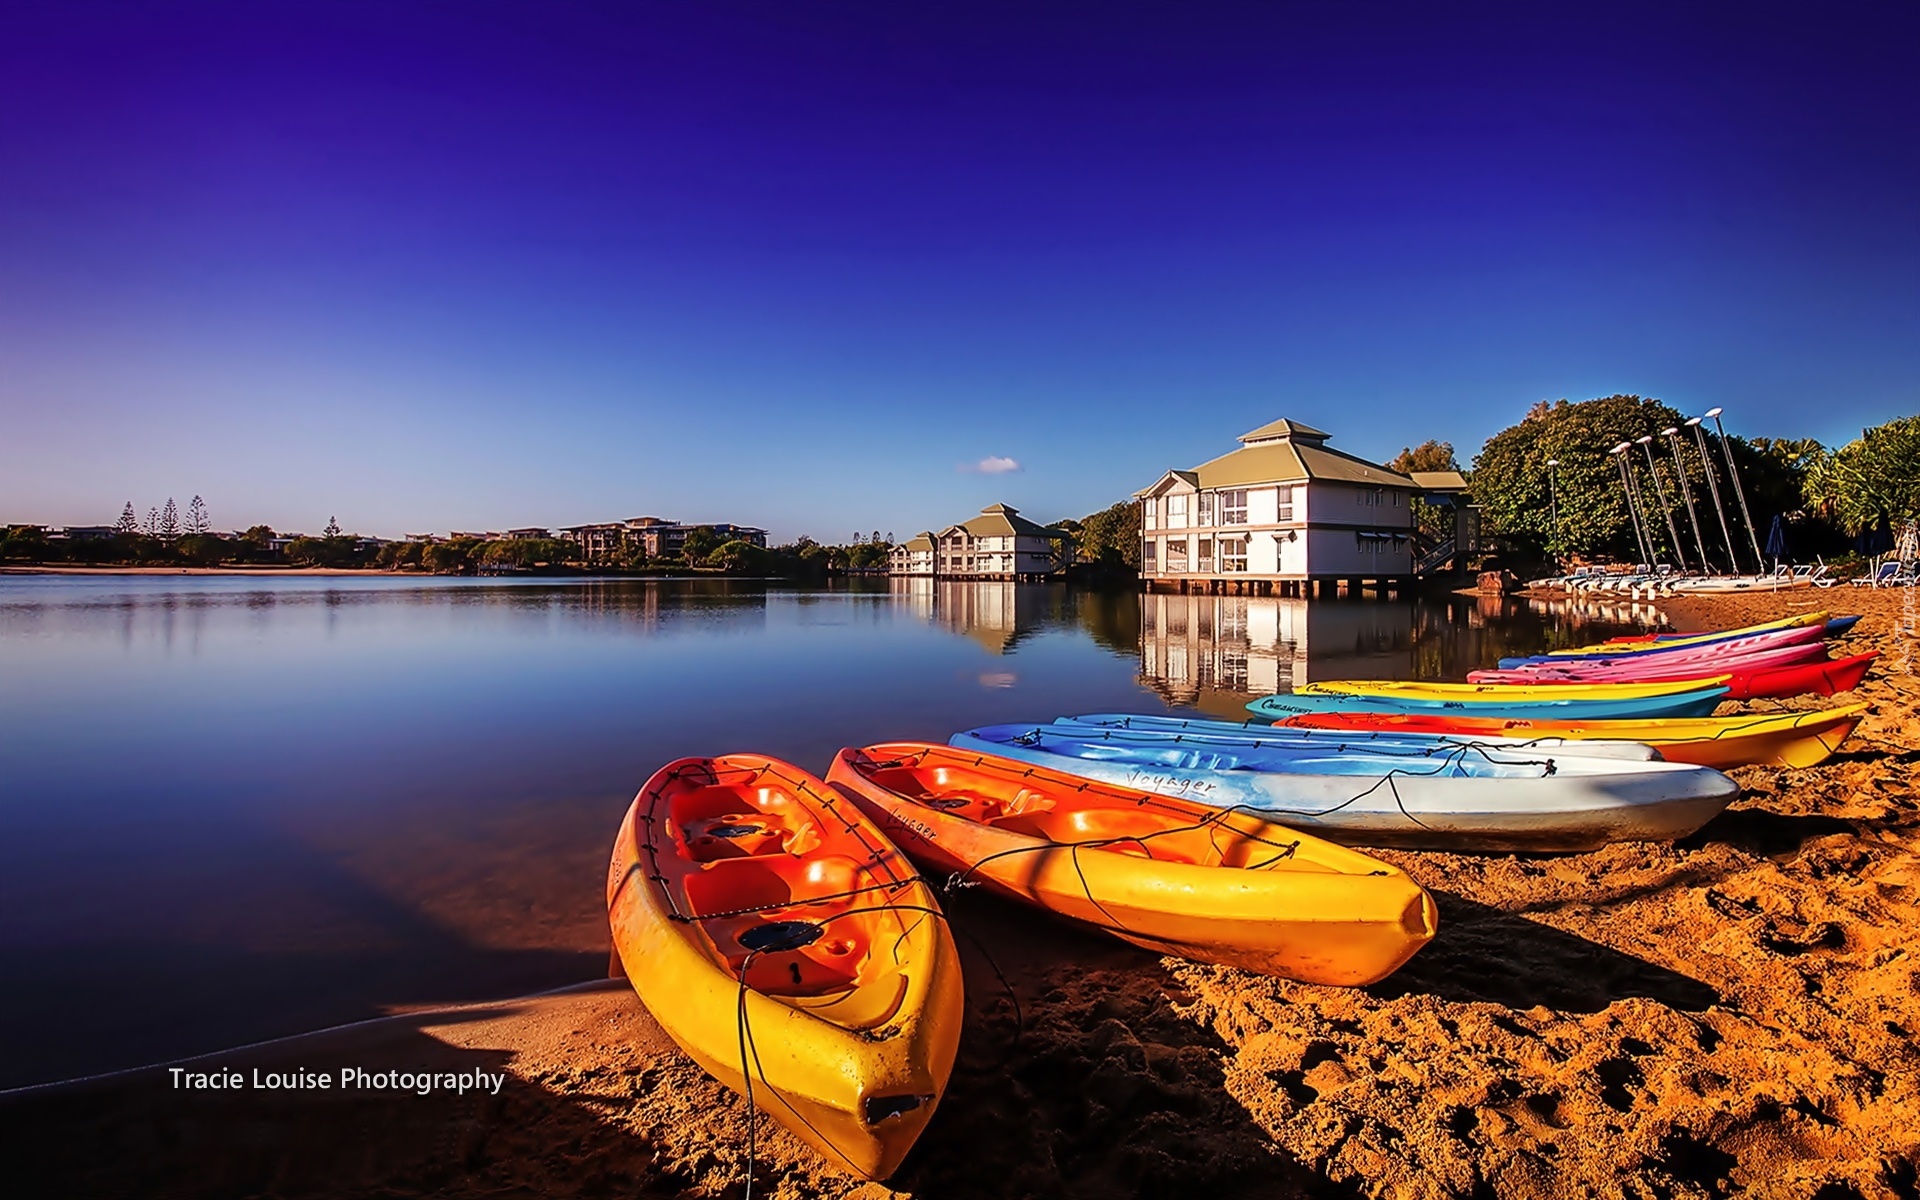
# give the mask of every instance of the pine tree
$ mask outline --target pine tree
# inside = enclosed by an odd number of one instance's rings
[[[129,499],[125,504],[115,528],[117,533],[124,535],[136,534],[139,528],[138,521],[133,505]]]
[[[330,516],[329,521],[323,531],[323,536],[330,538],[336,538],[341,536],[342,531],[337,521],[337,517]]]
[[[177,508],[173,499],[169,497],[162,512],[160,520],[160,535],[170,540],[178,537],[180,533],[180,522]]]
[[[188,532],[195,535],[206,535],[210,530],[210,521],[207,508],[201,496],[196,494],[190,503],[188,514]]]
[[[157,509],[150,507],[146,517],[143,531],[146,536],[151,537],[159,536],[160,513]]]

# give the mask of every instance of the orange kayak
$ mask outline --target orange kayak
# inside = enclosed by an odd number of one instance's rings
[[[1315,983],[1357,986],[1375,982],[1394,971],[1433,936],[1438,918],[1431,898],[1401,870],[1372,857],[1242,813],[1105,784],[972,751],[921,743],[891,743],[839,752],[828,774],[828,781],[867,812],[916,860],[1060,915],[1090,924],[1152,951]]]
[[[1860,722],[1869,705],[1859,703],[1819,711],[1740,714],[1736,716],[1647,720],[1542,720],[1463,717],[1439,714],[1345,713],[1309,714],[1292,717],[1281,724],[1304,728],[1448,735],[1588,739],[1637,742],[1653,746],[1664,760],[1723,769],[1745,765],[1814,766],[1832,756]]]
[[[749,755],[678,759],[650,777],[620,825],[609,868],[608,901],[614,947],[636,993],[669,1035],[712,1076],[744,1095],[843,1170],[870,1180],[890,1175],[925,1127],[949,1080],[964,1015],[958,954],[933,894],[901,853],[860,810],[811,775],[778,760]]]

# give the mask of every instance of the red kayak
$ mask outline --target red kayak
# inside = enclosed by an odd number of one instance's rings
[[[1790,697],[1805,694],[1831,695],[1856,688],[1879,653],[1872,651],[1840,659],[1825,659],[1823,647],[1814,647],[1824,656],[1816,660],[1787,664],[1735,667],[1694,665],[1691,675],[1633,675],[1635,681],[1673,682],[1677,679],[1727,676],[1723,683],[1730,689],[1724,700],[1741,700]],[[1564,677],[1560,674],[1525,671],[1477,671],[1469,674],[1469,682],[1518,682],[1538,684],[1592,682],[1592,676]]]

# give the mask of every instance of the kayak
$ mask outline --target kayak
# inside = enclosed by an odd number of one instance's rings
[[[1729,689],[1722,684],[1677,693],[1632,699],[1536,699],[1502,700],[1492,695],[1481,699],[1435,700],[1349,694],[1285,693],[1256,699],[1245,706],[1255,714],[1276,720],[1302,713],[1350,711],[1384,712],[1458,711],[1461,715],[1545,718],[1623,718],[1690,717],[1710,715]]]
[[[1004,724],[955,734],[950,745],[1107,783],[1255,814],[1316,835],[1345,843],[1484,851],[1581,851],[1622,840],[1665,840],[1685,836],[1719,813],[1738,791],[1732,780],[1714,770],[1686,764],[1558,754],[1553,751],[1466,746],[1439,748],[1423,756],[1328,748],[1315,754],[1201,736],[1125,730],[1096,731]]]
[[[1678,635],[1657,645],[1661,649],[1693,645],[1703,645],[1721,641],[1792,629],[1817,628],[1823,632],[1829,615],[1824,612],[1797,615],[1727,631],[1717,631]],[[1593,646],[1550,651],[1546,657],[1569,657],[1593,653]]]
[[[1113,713],[1054,718],[1053,727],[1074,726],[1092,730],[1123,729],[1251,740],[1263,745],[1289,746],[1317,751],[1359,749],[1424,757],[1460,746],[1551,748],[1557,753],[1610,757],[1649,761],[1659,757],[1650,747],[1634,741],[1568,740],[1522,736],[1457,736],[1410,731],[1364,730],[1345,731],[1298,727],[1259,719],[1237,722],[1143,714]]]
[[[677,759],[650,777],[628,811],[615,841],[607,886],[613,945],[638,996],[674,1041],[707,1072],[760,1107],[840,1169],[870,1180],[890,1175],[924,1128],[949,1082],[965,1008],[957,952],[933,893],[897,848],[854,806],[819,780],[784,762],[753,755]]]
[[[1687,683],[1657,682],[1613,682],[1552,684],[1448,682],[1361,679],[1313,682],[1296,687],[1295,695],[1344,695],[1385,696],[1423,702],[1547,699],[1630,700],[1659,697],[1692,690]]]
[[[1616,646],[1669,642],[1700,636],[1696,633],[1660,632],[1618,636],[1580,649],[1584,651],[1603,651]],[[1825,624],[1824,637],[1829,640],[1846,636],[1861,619],[1861,615],[1856,614],[1830,618]]]
[[[1667,662],[1688,660],[1706,664],[1721,658],[1789,645],[1822,643],[1821,627],[1812,625],[1722,638],[1709,643],[1658,643],[1642,648],[1621,648],[1584,651],[1577,654],[1555,654],[1500,659],[1498,667],[1508,669],[1532,665],[1566,665],[1600,661],[1617,662]]]
[[[839,752],[826,778],[923,865],[1097,928],[1149,950],[1317,984],[1359,987],[1387,977],[1433,936],[1438,917],[1432,898],[1400,869],[1377,859],[1259,818],[1132,789],[1109,786],[999,757],[924,743],[891,743]]]
[[[1646,721],[1538,721],[1407,714],[1317,714],[1290,718],[1287,725],[1322,731],[1454,734],[1461,737],[1489,735],[1559,739],[1593,738],[1642,742],[1656,749],[1665,760],[1723,769],[1751,765],[1809,767],[1824,761],[1839,749],[1867,711],[1867,704],[1852,704],[1821,711],[1742,715],[1729,717]]]
[[[1788,665],[1829,658],[1826,643],[1816,641],[1723,655],[1705,661],[1693,655],[1577,659],[1529,663],[1522,666],[1470,672],[1467,679],[1474,682],[1525,681],[1546,682],[1557,680],[1580,682],[1656,682]]]
[[[1785,698],[1809,693],[1830,695],[1856,688],[1879,653],[1871,651],[1841,659],[1828,659],[1824,645],[1815,644],[1746,656],[1712,668],[1713,678],[1723,680],[1729,689],[1726,699],[1735,701],[1768,698]],[[1469,674],[1469,680],[1491,682],[1523,677],[1547,685],[1561,679],[1588,681],[1593,677],[1579,668],[1540,667],[1513,671],[1477,671]],[[1681,665],[1665,671],[1655,668],[1614,668],[1682,682],[1689,670],[1702,670]]]

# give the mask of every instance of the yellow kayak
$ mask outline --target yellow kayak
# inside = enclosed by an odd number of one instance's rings
[[[666,1032],[700,1066],[817,1149],[833,1166],[862,1178],[881,1179],[892,1173],[926,1125],[948,1082],[961,1031],[964,1004],[958,954],[933,894],[904,856],[856,806],[798,768],[756,755],[671,762],[648,780],[619,828],[610,865],[608,898],[613,944],[634,990]]]
[[[1578,656],[1618,650],[1628,654],[1634,651],[1664,651],[1816,624],[1824,625],[1828,619],[1826,611],[1783,618],[1734,630],[1707,632],[1692,636],[1664,639],[1656,643],[1623,647],[1612,643],[1599,643],[1547,652],[1547,657]]]
[[[1566,683],[1532,684],[1496,683],[1481,684],[1383,680],[1349,680],[1314,682],[1298,686],[1295,691],[1302,694],[1372,696],[1438,701],[1478,699],[1519,700],[1632,700],[1679,695],[1725,684],[1730,677],[1724,675],[1705,678],[1645,683]]]
[[[1307,714],[1289,718],[1284,725],[1307,728],[1470,737],[1481,736],[1619,740],[1653,746],[1666,761],[1723,769],[1757,764],[1800,768],[1818,765],[1836,752],[1858,724],[1869,707],[1863,703],[1816,711],[1650,720],[1550,720],[1483,718],[1439,714],[1349,713]]]
[[[1397,866],[1258,817],[1178,798],[1146,793],[994,756],[924,743],[890,743],[840,752],[826,778],[890,832],[914,859],[1048,911],[1086,923],[1150,950],[1318,984],[1362,987],[1394,971],[1434,935],[1438,916],[1432,898]]]

